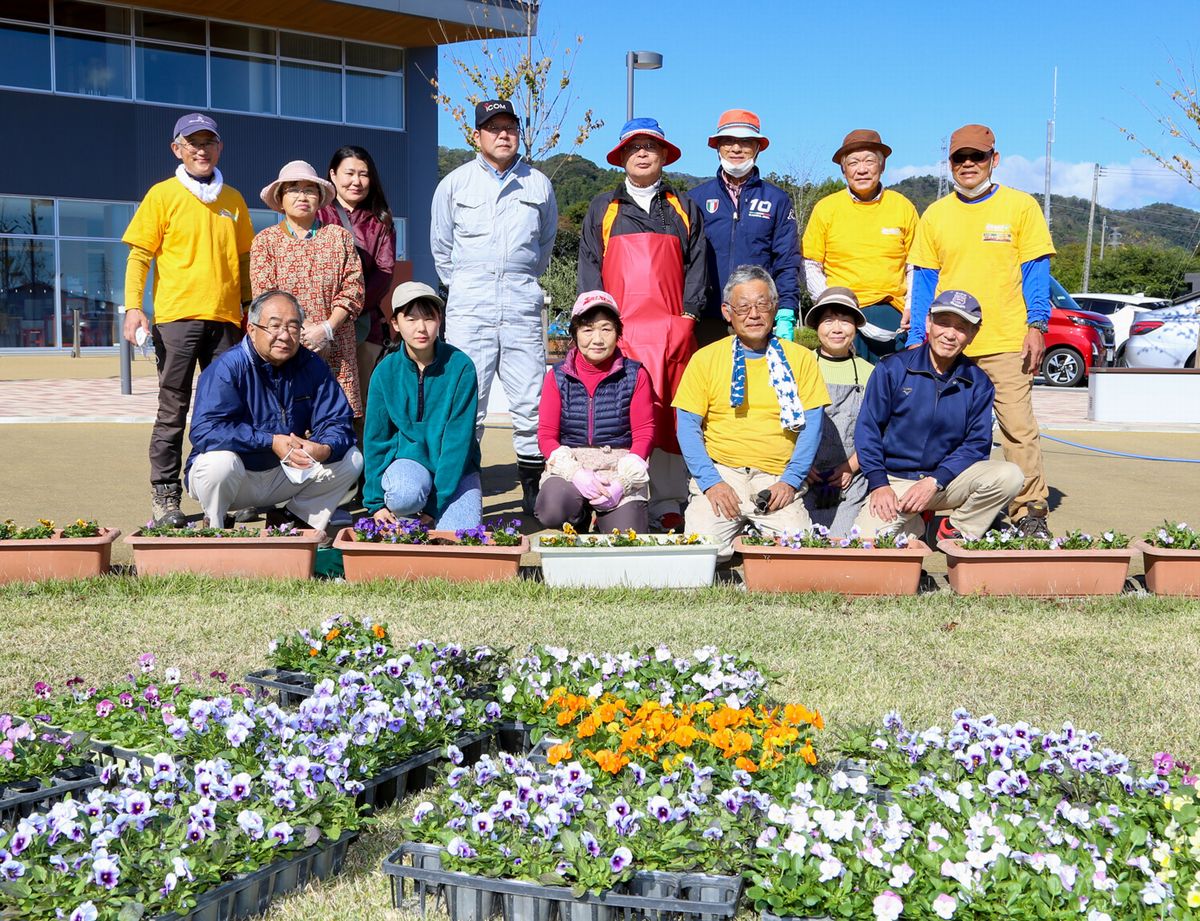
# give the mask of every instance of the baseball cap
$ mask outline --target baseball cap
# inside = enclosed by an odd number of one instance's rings
[[[216,122],[208,116],[200,113],[190,113],[181,117],[176,121],[171,138],[182,137],[186,138],[197,132],[206,130],[210,132],[220,141],[220,136]]]
[[[982,310],[979,301],[972,295],[965,291],[952,289],[944,291],[935,298],[929,309],[929,314],[940,313],[955,313],[976,326],[982,322]]]
[[[809,309],[804,318],[804,325],[816,330],[822,313],[830,307],[837,307],[853,317],[856,327],[862,327],[866,322],[865,316],[861,310],[857,297],[849,287],[832,286],[826,288],[815,300],[813,306]]]
[[[421,299],[427,299],[436,304],[439,311],[444,313],[445,303],[441,297],[427,284],[414,281],[408,281],[397,285],[393,292],[391,300],[392,315],[414,301]]]
[[[577,298],[572,308],[570,315],[572,319],[596,307],[606,307],[619,317],[620,313],[617,303],[611,294],[602,290],[592,290],[581,293]]]
[[[475,125],[476,129],[480,128],[492,118],[499,115],[506,114],[516,119],[514,107],[509,100],[485,100],[477,103],[475,111]]]
[[[949,147],[949,154],[953,154],[960,149],[974,149],[983,152],[995,150],[995,136],[991,129],[986,126],[977,124],[968,124],[957,129],[951,136]]]

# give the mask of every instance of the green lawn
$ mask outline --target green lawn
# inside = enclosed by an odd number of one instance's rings
[[[1052,727],[1069,718],[1077,727],[1101,731],[1107,744],[1144,760],[1161,748],[1196,757],[1200,718],[1194,695],[1200,684],[1200,604],[1132,595],[1095,601],[964,599],[943,592],[900,600],[856,600],[833,596],[756,596],[728,587],[685,593],[550,590],[533,581],[499,585],[271,583],[232,580],[108,578],[82,583],[0,587],[0,619],[4,632],[5,667],[0,675],[0,704],[10,704],[42,679],[57,686],[74,674],[98,681],[126,672],[139,652],[154,651],[162,668],[172,665],[205,673],[218,668],[234,676],[262,667],[270,638],[337,612],[370,616],[388,623],[395,640],[427,638],[521,648],[536,641],[599,651],[666,643],[685,652],[705,643],[747,652],[777,674],[775,696],[820,709],[828,723],[819,752],[832,752],[845,728],[897,708],[910,724],[946,723],[954,706]],[[353,847],[346,871],[332,883],[279,903],[267,916],[272,921],[354,921],[407,915],[390,911],[387,881],[377,867],[399,838],[399,819],[411,801],[381,815],[380,825]]]

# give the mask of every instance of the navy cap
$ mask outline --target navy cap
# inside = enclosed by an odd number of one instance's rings
[[[475,110],[475,125],[476,129],[480,128],[493,117],[504,114],[508,115],[516,119],[514,107],[509,100],[485,100],[478,103]]]
[[[179,118],[175,124],[171,140],[181,136],[186,138],[200,131],[209,131],[220,141],[220,137],[216,122],[208,116],[198,113],[190,113]]]
[[[965,291],[952,289],[941,292],[932,303],[929,309],[930,314],[947,312],[957,314],[976,326],[982,322],[982,310],[979,301],[972,295]]]

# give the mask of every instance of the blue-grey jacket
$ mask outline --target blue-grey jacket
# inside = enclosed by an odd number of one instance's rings
[[[540,316],[544,296],[536,280],[548,267],[558,224],[557,204],[549,178],[520,159],[501,177],[479,155],[452,171],[437,185],[432,202],[430,245],[436,268],[442,282],[449,287],[448,314],[458,309],[486,307],[502,313],[505,307]]]
[[[790,196],[783,189],[762,179],[756,165],[741,188],[738,207],[734,206],[720,175],[690,190],[688,194],[702,211],[706,238],[709,288],[704,316],[719,316],[722,290],[730,274],[740,265],[755,265],[766,269],[775,281],[779,295],[779,310],[797,312],[799,303],[801,256],[796,216]]]
[[[905,479],[933,476],[943,488],[971,465],[990,458],[992,442],[992,411],[995,388],[985,373],[971,360],[961,355],[946,376],[938,375],[930,363],[928,343],[919,347],[884,357],[869,378],[854,435],[859,462],[870,490],[887,485],[889,475]]]
[[[197,455],[213,451],[231,451],[239,454],[247,471],[268,471],[281,462],[271,448],[274,434],[294,434],[331,447],[330,462],[340,461],[354,444],[353,413],[343,391],[323,359],[302,346],[294,357],[277,368],[258,355],[247,337],[239,345],[224,352],[202,373],[197,388],[189,438],[193,446],[186,465],[189,471]]]

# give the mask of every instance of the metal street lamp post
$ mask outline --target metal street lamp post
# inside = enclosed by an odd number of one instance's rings
[[[649,51],[628,51],[626,57],[627,79],[627,121],[634,117],[634,70],[653,70],[662,68],[663,57],[660,53]]]

